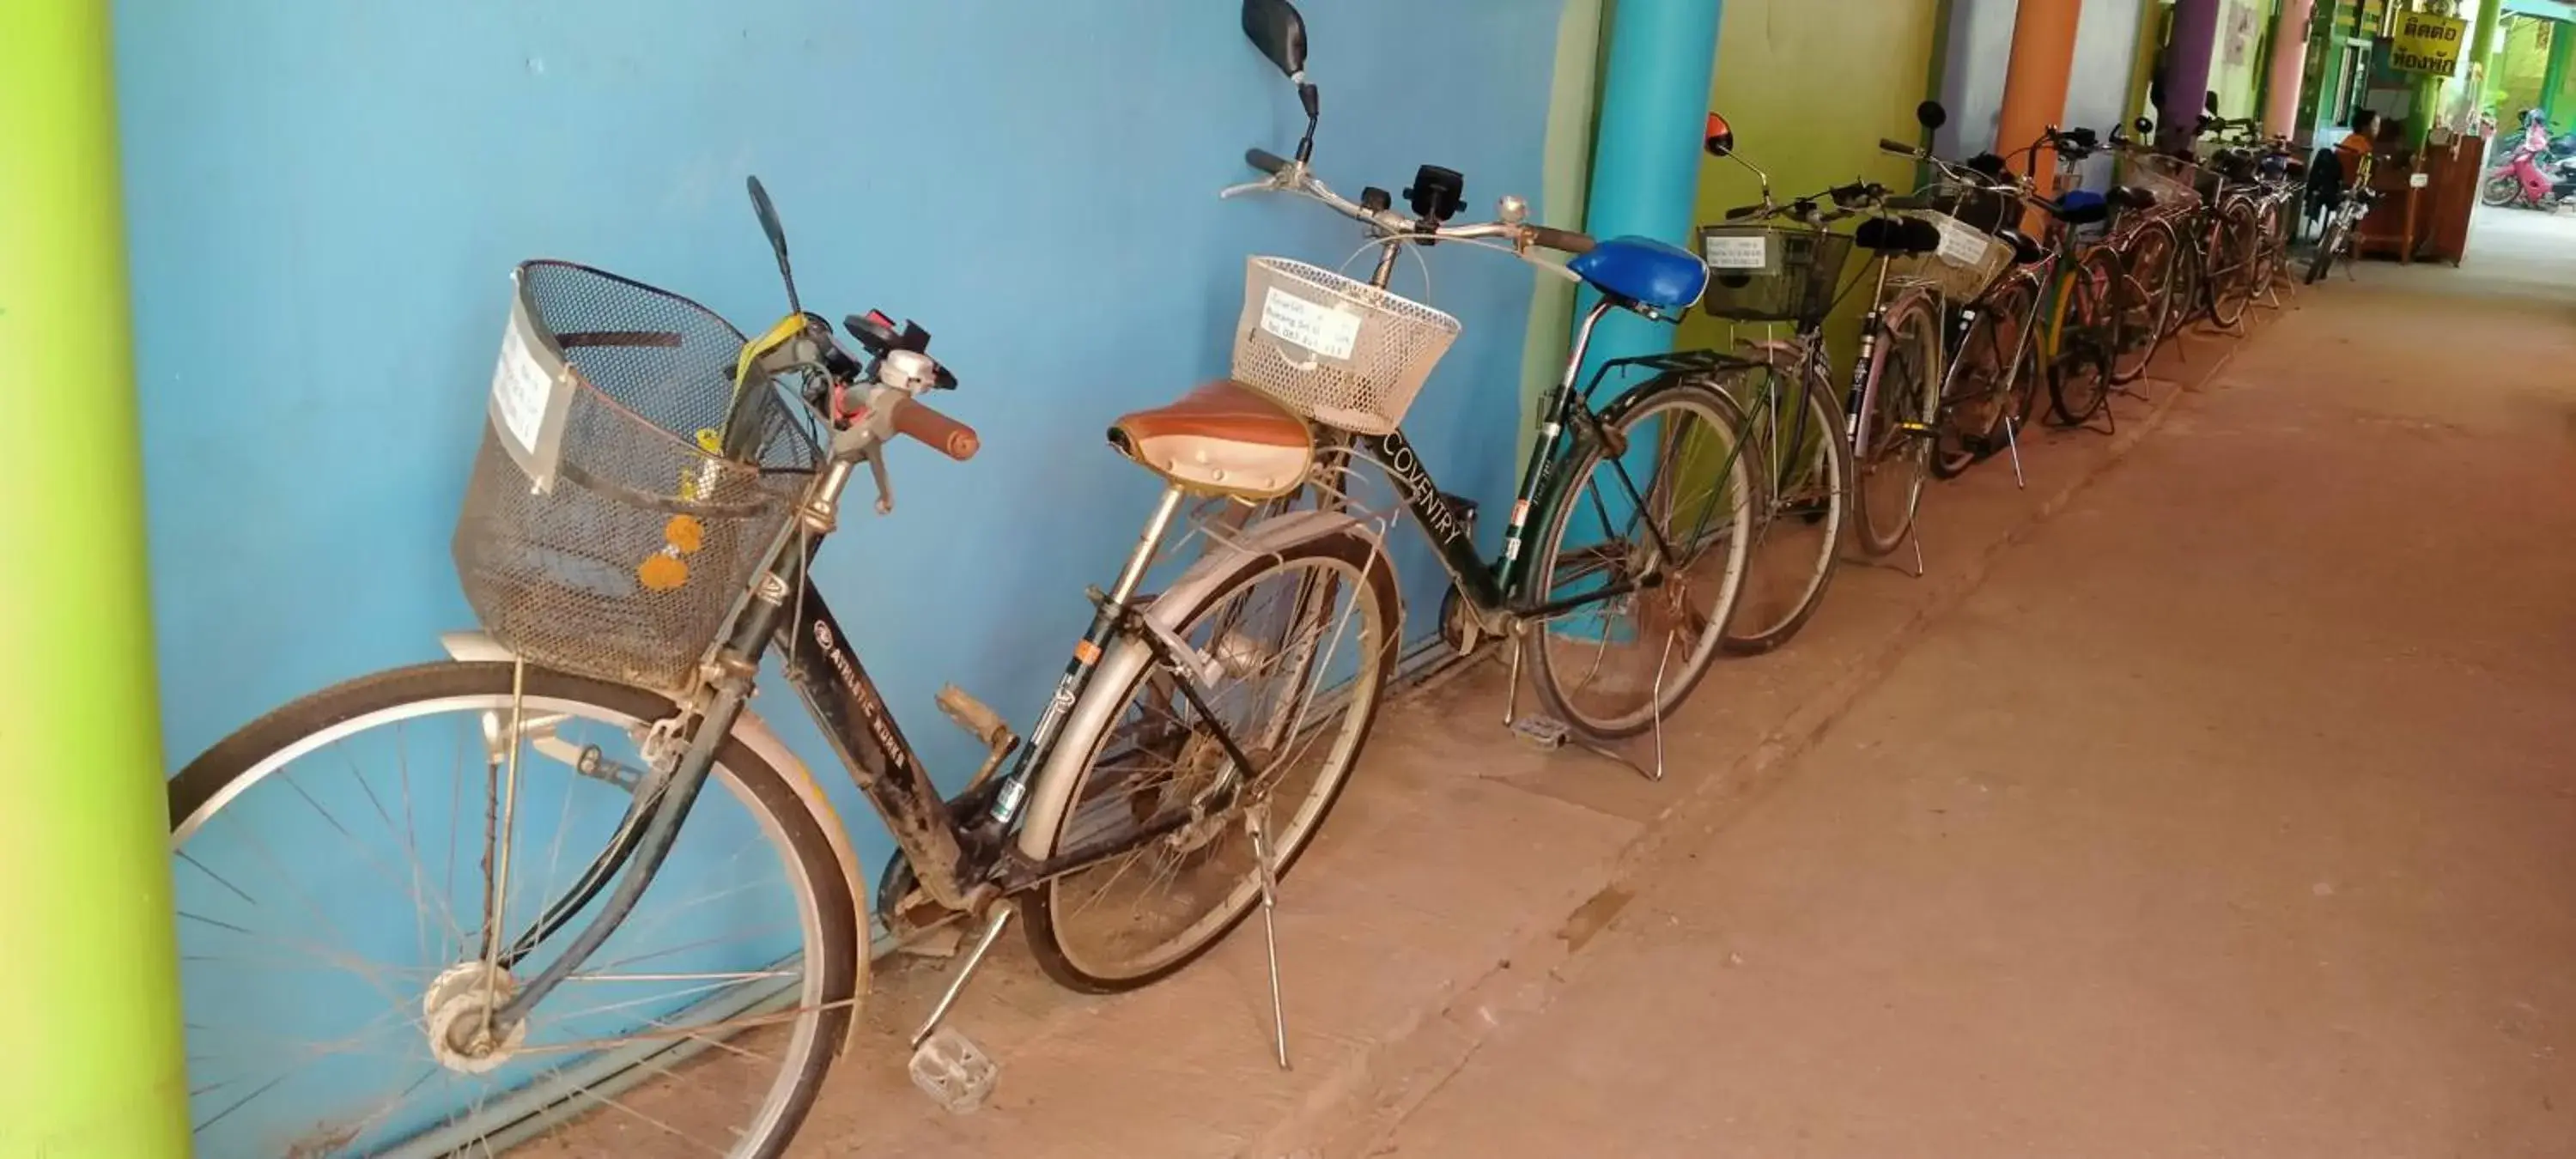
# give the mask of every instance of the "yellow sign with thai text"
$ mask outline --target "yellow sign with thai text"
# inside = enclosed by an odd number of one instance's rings
[[[2401,17],[2393,43],[2390,65],[2401,71],[2447,75],[2455,73],[2464,47],[2470,38],[2468,21],[2457,18],[2406,12]]]

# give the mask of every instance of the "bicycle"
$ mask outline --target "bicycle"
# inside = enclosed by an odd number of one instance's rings
[[[637,1139],[591,1137],[639,1126],[693,1154],[775,1157],[803,1119],[867,992],[869,914],[901,940],[959,921],[984,923],[937,1006],[913,1036],[915,1081],[955,1110],[981,1100],[994,1064],[942,1023],[1015,912],[1041,969],[1061,984],[1094,994],[1132,990],[1183,969],[1273,896],[1337,801],[1374,720],[1399,648],[1397,586],[1377,542],[1348,517],[1281,521],[1217,542],[1158,594],[1139,590],[1185,495],[1229,495],[1303,474],[1307,428],[1282,411],[1230,415],[1200,443],[1243,475],[1200,487],[1173,477],[1025,743],[991,710],[951,686],[939,706],[986,745],[987,758],[961,795],[942,796],[808,573],[861,465],[874,476],[879,514],[894,508],[883,449],[898,435],[971,459],[978,437],[919,398],[957,384],[920,327],[873,312],[844,320],[854,351],[798,302],[783,229],[756,178],[750,194],[787,286],[790,314],[755,340],[680,296],[568,262],[523,264],[454,549],[460,580],[487,632],[448,639],[455,662],[377,673],[299,700],[243,728],[183,768],[168,788],[189,1003],[197,1148],[204,1154],[488,1154],[540,1136],[632,1154]],[[811,777],[746,703],[770,654],[900,849],[873,902],[841,824]],[[352,855],[298,876],[274,851],[328,844]],[[1158,439],[1150,413],[1125,420],[1140,462]]]
[[[1613,359],[1577,388],[1595,328],[1612,308],[1671,322],[1701,296],[1709,271],[1689,251],[1636,236],[1602,240],[1527,222],[1524,200],[1505,196],[1493,222],[1449,224],[1463,204],[1463,176],[1436,166],[1419,167],[1401,210],[1386,191],[1368,187],[1356,203],[1332,191],[1310,170],[1316,107],[1304,82],[1303,26],[1286,0],[1245,0],[1246,30],[1294,29],[1255,39],[1278,70],[1297,81],[1310,117],[1292,159],[1251,148],[1245,162],[1267,178],[1229,188],[1222,196],[1269,192],[1303,196],[1361,224],[1379,255],[1366,282],[1294,262],[1294,278],[1310,291],[1352,308],[1430,311],[1387,290],[1403,247],[1454,243],[1496,249],[1586,284],[1601,296],[1582,316],[1563,372],[1532,415],[1535,438],[1521,472],[1499,554],[1490,562],[1477,555],[1471,506],[1443,491],[1400,428],[1404,399],[1335,400],[1338,367],[1364,358],[1333,334],[1334,319],[1284,305],[1291,318],[1248,306],[1238,333],[1238,383],[1215,384],[1219,394],[1274,397],[1319,428],[1319,467],[1307,487],[1271,502],[1253,526],[1296,518],[1300,503],[1339,511],[1350,498],[1334,478],[1358,455],[1383,469],[1452,582],[1439,616],[1441,635],[1460,654],[1473,653],[1487,637],[1512,641],[1507,723],[1539,743],[1620,741],[1656,727],[1692,690],[1712,663],[1741,591],[1751,533],[1751,483],[1737,441],[1739,414],[1727,396],[1703,383],[1658,377],[1592,402],[1608,372],[1653,359]],[[1519,676],[1526,659],[1547,716],[1524,718],[1517,713]],[[1533,247],[1575,255],[1563,268],[1531,257]]]
[[[1862,491],[1858,537],[1866,553],[1883,556],[1906,538],[1922,486],[1938,366],[1938,304],[1931,291],[1899,282],[1892,298],[1886,269],[1892,259],[1938,252],[1941,238],[1931,227],[1880,213],[1891,192],[1875,182],[1855,182],[1781,203],[1772,201],[1768,176],[1735,152],[1732,129],[1712,113],[1707,151],[1744,165],[1762,179],[1762,201],[1725,211],[1722,224],[1701,226],[1697,238],[1714,280],[1702,301],[1703,311],[1734,324],[1789,324],[1791,336],[1737,341],[1749,358],[1698,350],[1667,356],[1668,373],[1757,379],[1759,390],[1745,390],[1743,442],[1756,460],[1756,566],[1769,556],[1786,562],[1777,598],[1752,581],[1726,636],[1729,650],[1753,655],[1780,647],[1812,617],[1839,563],[1840,531],[1849,492]],[[1846,404],[1837,405],[1831,389],[1832,363],[1821,327],[1836,303],[1860,283],[1840,287],[1839,274],[1855,245],[1872,253],[1872,298]],[[1867,216],[1854,235],[1829,232],[1837,222]],[[1813,548],[1797,548],[1789,535],[1815,534]],[[1895,503],[1870,501],[1892,484]]]
[[[2371,183],[2375,158],[2368,153],[2357,159],[2354,174],[2341,195],[2329,209],[2305,274],[2305,283],[2313,285],[2323,280],[2338,260],[2346,260],[2347,275],[2351,276],[2349,261],[2358,224],[2383,196]]]

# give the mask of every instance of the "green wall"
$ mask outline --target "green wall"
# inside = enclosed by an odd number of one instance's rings
[[[1802,0],[1726,0],[1710,105],[1734,125],[1742,157],[1770,171],[1777,194],[1798,195],[1861,178],[1907,188],[1913,167],[1876,149],[1880,137],[1917,138],[1913,109],[1928,91],[1941,5],[1939,0],[1869,0],[1870,18],[1857,20],[1844,4]],[[1698,221],[1715,223],[1726,208],[1756,201],[1759,182],[1741,167],[1713,160],[1703,168]],[[1866,302],[1856,292],[1846,298],[1829,335],[1838,350],[1848,351]],[[1725,323],[1696,315],[1682,327],[1682,347],[1718,345],[1725,340]]]

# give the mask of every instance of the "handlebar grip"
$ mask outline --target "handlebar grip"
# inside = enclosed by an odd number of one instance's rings
[[[980,449],[980,439],[972,428],[918,401],[910,401],[897,408],[892,425],[894,433],[912,438],[957,461],[968,461]]]
[[[1919,148],[1914,144],[1883,137],[1879,142],[1879,148],[1887,152],[1911,155],[1917,152]]]
[[[1763,211],[1763,207],[1759,205],[1747,205],[1730,208],[1723,213],[1724,220],[1738,220],[1753,216]]]
[[[1288,167],[1288,162],[1284,159],[1259,148],[1246,149],[1245,158],[1247,165],[1269,174],[1275,175]]]
[[[1550,249],[1577,255],[1590,252],[1595,246],[1594,239],[1583,233],[1543,226],[1530,226],[1528,230],[1528,238],[1531,244]]]
[[[1882,204],[1884,208],[1897,211],[1916,210],[1932,210],[1938,208],[1938,202],[1934,198],[1923,196],[1901,196],[1886,198]]]

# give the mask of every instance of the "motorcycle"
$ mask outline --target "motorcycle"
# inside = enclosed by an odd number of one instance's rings
[[[2509,161],[2489,171],[2481,180],[2480,199],[2482,204],[2495,207],[2510,206],[2548,210],[2576,200],[2576,165],[2566,160],[2549,162],[2543,154],[2526,146],[2514,149]]]

